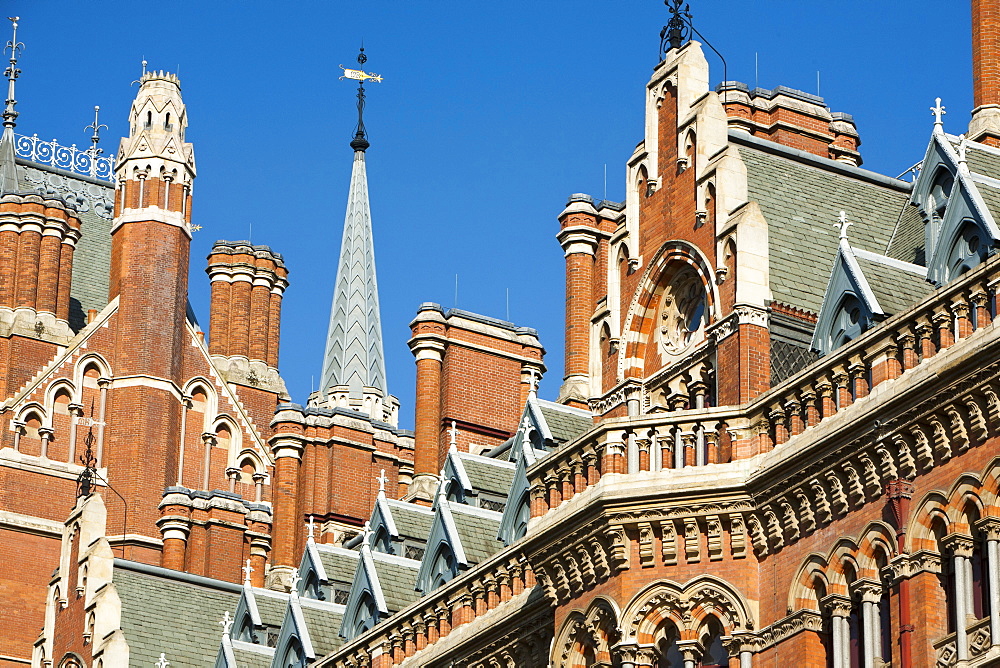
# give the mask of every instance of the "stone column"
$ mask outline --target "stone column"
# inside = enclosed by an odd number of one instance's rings
[[[865,668],[877,668],[876,659],[881,660],[881,626],[879,616],[879,606],[882,596],[882,586],[876,582],[862,580],[855,583],[854,588],[854,594],[860,600],[862,616],[861,621],[861,638],[863,643],[862,664]]]
[[[704,654],[704,649],[700,643],[696,640],[686,640],[677,642],[677,648],[682,653],[684,660],[684,668],[697,668],[700,664],[701,659]]]
[[[951,552],[953,561],[955,601],[956,633],[956,652],[958,661],[963,661],[969,659],[969,651],[967,631],[969,612],[971,608],[971,561],[973,542],[969,536],[957,534],[949,534],[942,542],[943,547]]]
[[[216,441],[216,436],[214,433],[206,432],[202,434],[202,438],[204,445],[204,455],[202,471],[202,484],[201,489],[209,491],[210,483],[211,453]]]
[[[980,520],[977,524],[977,529],[987,537],[987,565],[990,602],[990,620],[991,642],[993,646],[1000,645],[1000,518],[992,517],[987,517]]]
[[[71,421],[68,448],[68,462],[72,464],[78,462],[76,451],[77,437],[78,427],[80,418],[83,414],[84,406],[79,403],[70,403],[68,407],[71,417]]]
[[[823,609],[827,611],[831,618],[831,646],[833,653],[832,668],[850,668],[850,635],[848,618],[851,612],[851,600],[845,596],[833,594],[827,596],[820,602]]]

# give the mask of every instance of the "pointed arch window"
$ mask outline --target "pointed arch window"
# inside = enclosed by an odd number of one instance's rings
[[[442,544],[438,551],[431,570],[432,574],[431,586],[432,590],[439,588],[456,576],[458,572],[458,565],[453,550],[446,544]]]
[[[303,668],[307,665],[304,651],[300,640],[296,637],[292,637],[289,641],[280,661],[274,664],[281,668]]]
[[[930,189],[930,200],[928,210],[939,220],[943,219],[944,213],[950,198],[954,185],[954,178],[950,171],[942,167],[935,176]]]
[[[987,257],[989,246],[984,240],[988,237],[976,223],[970,220],[965,220],[962,225],[961,230],[952,243],[947,259],[948,274],[947,281],[953,280],[982,263]]]
[[[670,624],[665,630],[664,635],[657,644],[657,652],[659,659],[657,664],[657,668],[685,668],[684,656],[678,647],[678,642],[681,638],[677,628]]]
[[[709,616],[702,635],[701,644],[705,648],[701,663],[702,668],[729,668],[729,653],[725,648],[723,642],[724,630],[722,625],[717,618]]]

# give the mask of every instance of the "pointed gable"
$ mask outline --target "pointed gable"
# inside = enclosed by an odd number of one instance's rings
[[[926,268],[850,246],[846,238],[842,238],[835,260],[812,339],[812,348],[825,355],[859,336],[878,322],[918,301],[932,289],[926,282]]]
[[[363,541],[361,547],[358,564],[346,606],[340,633],[341,637],[349,639],[357,636],[371,628],[384,618],[388,616],[389,612],[368,541]]]

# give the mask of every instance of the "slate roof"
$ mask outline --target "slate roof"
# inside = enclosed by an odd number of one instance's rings
[[[505,546],[497,537],[503,514],[479,509],[471,513],[468,506],[450,502],[450,507],[466,558],[470,564],[477,564],[487,559]]]
[[[559,445],[572,441],[593,427],[593,418],[585,411],[572,409],[555,403],[542,400],[537,400],[538,405],[553,437]]]
[[[995,188],[986,184],[977,182],[975,185],[994,220],[1000,223],[1000,189]]]
[[[1000,155],[981,147],[983,145],[972,142],[967,142],[967,154],[966,152],[967,165],[972,172],[1000,179]],[[952,144],[957,148],[957,141],[953,139]]]
[[[904,206],[908,206],[909,192],[863,179],[850,173],[799,161],[788,155],[776,155],[755,147],[739,145],[738,150],[748,170],[748,198],[757,202],[768,224],[770,276],[771,290],[775,301],[814,313],[819,312],[838,247],[839,235],[835,223],[842,209],[855,224],[849,228],[850,244],[877,253],[884,253]]]
[[[309,637],[317,656],[323,656],[335,650],[344,642],[339,633],[343,617],[342,613],[331,610],[328,605],[317,604],[310,599],[300,597],[299,602],[309,633]]]
[[[356,551],[332,548],[318,543],[316,546],[325,571],[329,581],[350,584],[353,580],[359,556]]]
[[[433,513],[422,507],[402,501],[388,500],[389,507],[398,532],[401,538],[414,539],[425,543],[430,532],[433,521]]]
[[[270,668],[272,662],[273,654],[249,650],[234,646],[233,649],[233,655],[239,668]]]
[[[921,276],[905,270],[856,255],[854,255],[869,285],[875,294],[879,304],[888,316],[903,311],[913,305],[932,291],[934,287]]]
[[[272,591],[254,588],[254,598],[263,624],[272,627],[279,627],[283,620],[288,599],[288,595],[277,595],[277,593]]]
[[[81,237],[74,252],[73,271],[70,294],[70,325],[76,332],[85,325],[87,311],[91,309],[102,310],[108,303],[109,278],[111,245],[111,216],[107,207],[113,205],[114,191],[111,183],[77,175],[67,171],[18,159],[19,186],[23,191],[59,197],[76,209],[81,221]]]
[[[488,458],[461,453],[459,456],[474,489],[488,492],[506,497],[512,485],[515,471],[515,467],[501,460],[492,460]]]
[[[240,596],[240,587],[219,581],[219,587],[209,586],[209,579],[201,579],[207,584],[201,585],[166,575],[155,575],[133,569],[136,565],[116,559],[113,574],[113,582],[122,601],[122,629],[130,648],[130,664],[136,666],[153,666],[162,651],[174,668],[201,668],[214,662],[219,650],[221,629],[218,623],[223,617],[225,610],[234,613]]]
[[[914,264],[926,265],[924,223],[917,207],[911,205],[905,207],[902,211],[885,254],[891,257]]]
[[[420,594],[415,589],[420,562],[415,560],[404,560],[410,564],[404,565],[399,557],[388,559],[380,553],[372,552],[373,559],[381,588],[389,612],[394,613],[406,607],[419,598]]]

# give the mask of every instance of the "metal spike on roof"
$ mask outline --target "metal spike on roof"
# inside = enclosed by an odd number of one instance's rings
[[[349,386],[351,398],[361,399],[363,387],[376,388],[385,398],[387,394],[371,217],[364,150],[355,149],[354,160],[340,255],[321,379],[320,393],[325,396],[333,386]]]

